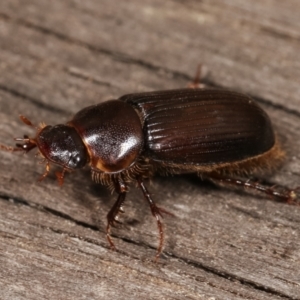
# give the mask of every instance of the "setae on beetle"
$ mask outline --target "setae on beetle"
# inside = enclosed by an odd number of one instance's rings
[[[289,203],[296,204],[296,190],[266,186],[248,179],[248,175],[271,170],[280,164],[284,156],[272,127],[269,117],[251,98],[241,93],[215,89],[191,89],[184,89],[148,92],[125,95],[120,98],[87,107],[78,112],[68,123],[53,126],[39,125],[35,137],[17,138],[18,144],[14,147],[1,146],[3,150],[28,152],[37,146],[46,163],[46,170],[39,180],[44,179],[49,172],[51,163],[61,166],[62,171],[55,174],[62,185],[65,172],[82,168],[87,165],[90,167],[93,180],[114,189],[118,194],[118,198],[108,214],[106,233],[109,244],[114,248],[114,244],[110,236],[110,229],[122,207],[126,197],[128,183],[136,182],[150,206],[152,214],[156,219],[160,235],[156,258],[158,258],[163,248],[164,233],[161,218],[166,211],[157,207],[144,184],[144,179],[153,176],[156,171],[162,174],[196,173],[202,177],[223,185],[244,187],[255,190]],[[34,126],[27,118],[20,116],[21,120],[27,125]]]

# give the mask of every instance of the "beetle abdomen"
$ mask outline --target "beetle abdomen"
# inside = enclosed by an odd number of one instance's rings
[[[266,113],[248,96],[235,92],[220,90],[198,89],[183,89],[177,90],[145,93],[126,95],[119,99],[130,103],[138,108],[144,116],[145,149],[147,156],[154,160],[169,163],[195,165],[206,165],[236,162],[262,154],[273,147],[275,139],[270,120]]]

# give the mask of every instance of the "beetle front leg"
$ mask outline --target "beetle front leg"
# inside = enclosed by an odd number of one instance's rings
[[[122,207],[124,203],[126,198],[127,188],[125,183],[122,179],[118,178],[113,180],[115,188],[118,194],[119,194],[117,200],[107,215],[107,221],[106,236],[109,243],[112,249],[116,249],[114,244],[110,235],[111,227],[116,222],[118,222],[117,217],[119,212],[123,212],[123,208]]]
[[[292,205],[300,205],[299,197],[298,196],[299,188],[294,189],[290,189],[282,186],[268,186],[254,181],[249,179],[245,180],[231,177],[223,175],[216,173],[212,173],[206,176],[206,178],[217,184],[224,186],[235,187],[241,187],[247,189],[253,190],[268,196],[273,200],[278,200],[282,202],[285,202]]]

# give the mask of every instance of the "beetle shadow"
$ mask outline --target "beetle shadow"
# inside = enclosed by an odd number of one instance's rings
[[[94,183],[91,179],[91,175],[89,169],[84,169],[68,176],[68,183],[71,187],[72,194],[71,198],[78,204],[86,209],[90,215],[90,221],[84,222],[93,229],[97,228],[102,231],[103,231],[106,225],[106,210],[109,211],[111,203],[111,193],[106,187],[99,184]],[[52,176],[54,181],[56,176]]]
[[[213,190],[217,190],[218,188],[218,186],[217,186],[209,180],[205,178],[201,178],[201,177],[194,173],[190,174],[182,175],[191,185],[199,187],[200,186],[204,188],[205,189]]]
[[[254,192],[255,191],[252,192],[241,187],[234,187],[227,185],[223,185],[215,182],[214,183],[212,179],[206,178],[202,178],[196,174],[194,173],[190,173],[192,174],[187,174],[179,175],[178,177],[182,180],[186,181],[190,186],[196,189],[199,189],[199,193],[203,195],[209,194],[213,192],[225,191],[231,191],[238,195],[253,195],[253,194],[259,197],[260,198],[265,198],[265,196]],[[271,185],[269,181],[263,176],[257,176],[253,175],[246,179],[249,179],[260,183],[263,185]],[[244,177],[239,177],[233,175],[232,178],[242,178]]]

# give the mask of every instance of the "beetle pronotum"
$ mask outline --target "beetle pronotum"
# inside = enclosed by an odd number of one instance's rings
[[[231,91],[212,89],[178,89],[125,95],[118,99],[104,102],[81,109],[68,123],[52,126],[40,125],[34,137],[17,138],[18,144],[14,147],[0,146],[4,150],[28,152],[37,146],[46,163],[46,170],[40,179],[44,179],[49,172],[51,163],[62,166],[62,172],[56,174],[61,185],[65,172],[82,168],[87,165],[91,168],[92,180],[113,188],[118,194],[117,200],[107,215],[107,226],[106,231],[109,244],[114,248],[114,244],[110,236],[110,229],[124,203],[129,183],[136,182],[150,206],[152,214],[156,218],[160,235],[156,258],[158,258],[162,250],[164,237],[161,216],[165,211],[157,207],[144,184],[144,179],[152,176],[156,172],[164,174],[196,173],[202,177],[224,185],[241,186],[255,190],[290,203],[296,204],[296,190],[269,187],[247,179],[248,174],[270,171],[279,165],[284,155],[272,127],[269,117],[251,98],[243,94]],[[34,126],[27,118],[21,116],[21,121],[30,126]]]

